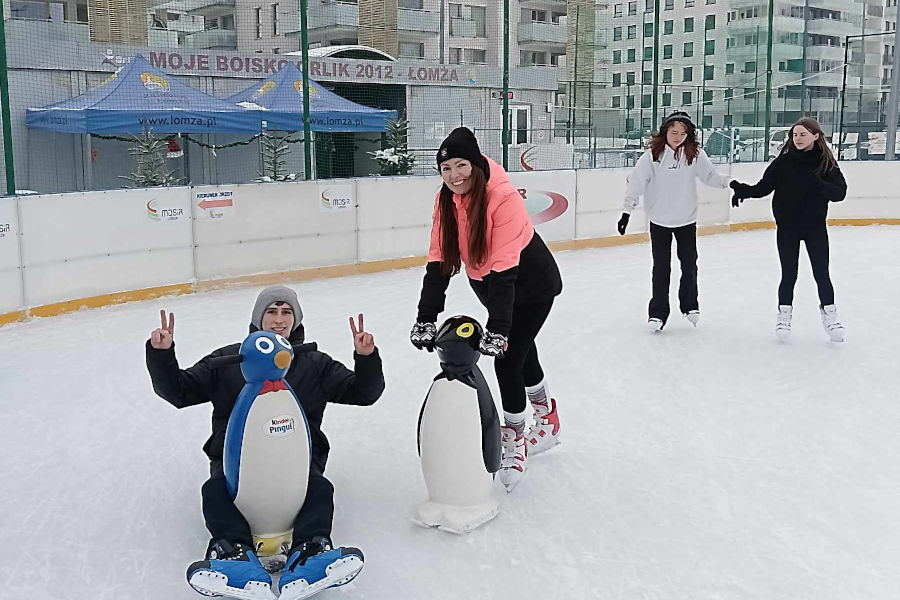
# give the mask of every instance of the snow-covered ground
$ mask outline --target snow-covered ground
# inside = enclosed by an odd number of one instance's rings
[[[352,585],[322,593],[322,599],[691,599],[757,600],[896,599],[900,593],[900,326],[897,304],[900,293],[900,228],[832,228],[832,273],[848,341],[831,344],[822,329],[807,260],[801,260],[792,340],[780,345],[773,334],[778,273],[773,230],[705,237],[699,239],[702,322],[697,330],[676,315],[660,336],[645,331],[650,255],[647,244],[556,254],[566,286],[539,338],[540,354],[560,408],[563,445],[531,460],[525,480],[502,503],[499,517],[465,537],[419,528],[410,521],[414,505],[426,497],[416,452],[416,416],[436,366],[435,355],[413,350],[408,341],[423,270],[417,269],[298,284],[308,338],[348,365],[353,351],[347,316],[362,312],[384,358],[387,390],[375,407],[329,407],[323,426],[333,445],[328,472],[336,487],[335,542],[363,548],[367,567]],[[4,600],[186,600],[198,597],[183,579],[187,564],[201,557],[207,542],[198,493],[208,468],[201,447],[209,431],[209,406],[177,411],[152,393],[142,346],[163,307],[176,313],[177,354],[185,367],[212,349],[243,338],[257,289],[237,289],[106,308],[0,327],[0,597]],[[448,311],[486,315],[460,276],[449,293]],[[491,361],[481,361],[489,381],[494,385]]]

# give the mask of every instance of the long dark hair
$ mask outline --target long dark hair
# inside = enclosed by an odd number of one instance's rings
[[[688,165],[690,165],[699,153],[699,145],[696,139],[696,128],[690,121],[684,120],[672,119],[661,126],[659,131],[654,134],[649,141],[648,146],[652,153],[653,161],[655,162],[659,161],[667,144],[667,132],[670,127],[676,123],[680,123],[684,125],[687,131],[687,136],[682,145],[675,150],[675,155],[677,159],[683,149]]]
[[[825,134],[821,126],[817,120],[811,117],[802,117],[793,124],[788,133],[787,138],[781,149],[779,156],[791,152],[803,152],[794,145],[793,138],[794,127],[801,126],[814,134],[818,134],[818,138],[814,141],[814,146],[821,154],[821,159],[816,170],[818,174],[823,174],[837,166],[837,161],[834,156],[825,139]]]
[[[487,208],[486,175],[480,167],[472,164],[472,172],[469,178],[471,186],[466,198],[467,202],[466,208],[468,223],[468,255],[470,263],[474,266],[483,265],[487,254],[486,230],[487,226]],[[454,209],[453,192],[443,183],[439,196],[439,211],[441,227],[440,237],[442,262],[440,271],[446,275],[454,275],[460,271],[461,263],[458,233],[458,225]]]

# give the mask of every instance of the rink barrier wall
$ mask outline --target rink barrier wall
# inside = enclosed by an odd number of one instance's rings
[[[257,286],[354,275],[421,266],[425,262],[434,198],[441,184],[437,177],[375,177],[366,179],[125,190],[0,198],[0,324],[139,300],[241,286]],[[615,233],[628,169],[578,171],[571,170],[511,173],[510,179],[523,195],[537,229],[553,251],[609,247],[648,240],[647,215],[640,206],[633,212],[627,236]],[[900,169],[880,163],[864,162],[841,165],[850,186],[847,200],[830,206],[829,225],[900,225]],[[769,199],[748,200],[738,209],[730,208],[730,191],[698,185],[698,235],[774,228]],[[731,176],[743,181],[757,181],[766,164],[731,164]]]

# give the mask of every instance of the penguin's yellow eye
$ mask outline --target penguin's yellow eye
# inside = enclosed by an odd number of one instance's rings
[[[271,354],[274,349],[274,344],[270,339],[263,337],[259,337],[256,341],[255,345],[258,351],[264,354]]]
[[[291,345],[289,341],[282,336],[277,334],[275,335],[276,339],[284,348],[289,349],[291,348]]]
[[[471,323],[464,323],[457,328],[456,332],[459,337],[464,338],[469,338],[474,332],[474,325]]]

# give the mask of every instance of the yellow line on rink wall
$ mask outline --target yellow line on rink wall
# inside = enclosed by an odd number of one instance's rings
[[[358,264],[318,267],[268,274],[262,274],[169,285],[101,295],[32,307],[27,309],[0,314],[0,326],[26,320],[30,317],[49,317],[82,310],[136,301],[142,301],[165,296],[197,293],[235,287],[256,287],[281,283],[289,283],[373,273],[424,266],[427,258],[419,256],[366,262]],[[547,243],[551,250],[556,252],[608,247],[645,242],[650,238],[647,232],[626,235],[562,241]],[[770,221],[698,226],[698,235],[708,235],[775,228],[775,223]],[[900,218],[842,218],[827,220],[828,225],[841,226],[900,225]]]

